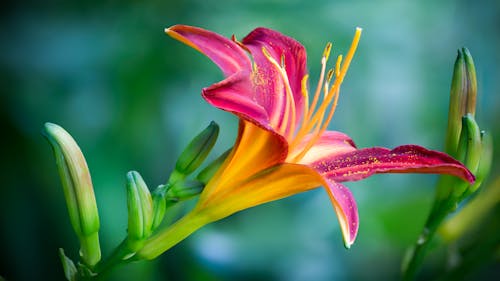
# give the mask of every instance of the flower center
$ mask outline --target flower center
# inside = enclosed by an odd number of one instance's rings
[[[344,60],[342,55],[337,56],[335,67],[326,72],[326,67],[331,50],[332,44],[328,43],[325,48],[321,61],[322,66],[319,80],[311,105],[309,105],[309,96],[307,85],[308,75],[303,76],[301,91],[304,98],[304,109],[303,118],[299,128],[295,128],[297,116],[296,115],[295,102],[284,64],[284,58],[282,55],[280,64],[273,58],[265,48],[261,49],[269,61],[279,72],[285,86],[286,96],[285,109],[282,122],[277,131],[284,135],[289,141],[289,154],[287,162],[295,163],[301,160],[305,155],[314,145],[318,140],[326,129],[334,114],[338,99],[341,85],[344,79],[358,45],[362,30],[359,26],[355,32],[353,40]],[[307,135],[312,135],[304,145],[302,142]],[[321,92],[323,92],[323,97],[320,103]],[[330,83],[333,77],[335,77],[331,86]]]

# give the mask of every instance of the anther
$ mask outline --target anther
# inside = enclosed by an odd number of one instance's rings
[[[326,63],[327,60],[328,61],[329,56],[331,51],[332,45],[332,43],[330,42],[328,42],[324,50],[322,58],[323,59],[324,57]]]

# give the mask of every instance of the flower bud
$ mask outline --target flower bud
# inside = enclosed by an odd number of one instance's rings
[[[92,266],[96,264],[100,259],[101,255],[99,243],[98,232],[100,224],[96,202],[89,170],[83,154],[75,141],[68,132],[58,125],[50,123],[46,123],[44,129],[44,135],[47,138],[53,149],[62,184],[72,226],[80,241],[81,246],[80,255],[85,264]]]
[[[459,50],[455,61],[450,92],[450,97],[447,132],[446,137],[446,152],[451,155],[455,156],[459,140],[462,122],[461,117],[465,115],[466,99],[466,86],[465,61],[462,52]]]
[[[479,127],[476,122],[474,118],[470,113],[462,117],[462,133],[460,138],[459,145],[457,153],[458,157],[473,174],[476,174],[478,167],[481,154],[481,133]]]
[[[143,241],[150,236],[153,219],[153,202],[148,188],[139,173],[135,171],[127,172],[127,195],[128,217],[128,238],[130,251],[136,251],[140,248]]]
[[[448,125],[446,139],[446,152],[456,157],[456,155],[462,124],[461,117],[467,114],[471,114],[474,117],[476,105],[477,87],[477,82],[475,68],[470,52],[466,48],[462,48],[462,50],[458,50],[457,58],[455,62],[450,95],[449,113],[448,120]]]
[[[457,159],[462,162],[475,176],[477,173],[480,161],[482,151],[481,136],[479,128],[471,113],[462,117],[462,130],[459,143],[457,150]],[[469,191],[472,185],[462,183],[456,185],[453,190],[453,194],[458,199],[457,203],[461,201]]]
[[[493,140],[491,134],[483,131],[481,134],[481,149],[480,158],[476,173],[475,172],[476,179],[475,183],[471,186],[469,188],[466,194],[464,194],[464,197],[468,196],[473,193],[481,186],[482,182],[486,179],[489,174],[491,168],[493,156]]]
[[[464,57],[466,73],[467,79],[466,78],[467,86],[467,92],[466,97],[467,95],[466,108],[466,113],[470,113],[474,117],[476,109],[477,87],[477,82],[475,66],[471,55],[468,49],[464,47],[462,50]]]
[[[226,159],[232,150],[232,148],[222,154],[216,159],[212,162],[206,167],[197,175],[196,179],[206,185],[208,182],[215,174],[219,169]]]
[[[162,222],[166,212],[166,205],[165,186],[160,184],[152,194],[153,206],[153,214],[152,231],[154,231],[161,223]]]
[[[176,167],[175,168],[176,172],[184,176],[184,177],[190,174],[200,166],[203,162],[211,150],[215,143],[218,137],[219,127],[216,123],[212,121],[209,126],[205,129],[192,140],[184,150],[181,154],[176,163]],[[170,183],[175,184],[175,180]]]
[[[184,181],[178,182],[169,189],[166,194],[167,200],[174,201],[174,202],[186,200],[191,198],[201,193],[204,187],[204,183],[197,181],[190,180],[188,181]]]

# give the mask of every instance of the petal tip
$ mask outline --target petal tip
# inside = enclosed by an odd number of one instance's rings
[[[165,28],[164,31],[166,34],[176,33],[176,29],[179,29],[183,27],[187,27],[182,25],[176,24],[178,25],[175,25]]]
[[[351,245],[355,242],[353,241],[344,241],[344,246],[347,250],[350,249]]]
[[[468,173],[466,175],[466,179],[470,184],[474,184],[476,181],[476,177],[468,170],[467,169]]]

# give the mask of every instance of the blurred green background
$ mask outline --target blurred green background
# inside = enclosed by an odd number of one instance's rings
[[[326,42],[333,41],[335,54],[345,53],[357,25],[365,28],[361,43],[343,87],[338,109],[330,128],[348,133],[362,147],[377,145],[391,147],[401,144],[414,143],[442,150],[446,121],[451,73],[457,49],[466,45],[474,57],[478,74],[479,91],[477,119],[481,127],[492,131],[498,148],[500,137],[500,3],[494,0],[462,1],[341,1],[257,0],[205,1],[201,0],[105,1],[8,1],[3,1],[0,20],[1,145],[0,232],[0,275],[9,280],[61,280],[63,276],[56,249],[63,247],[69,256],[75,258],[78,252],[77,240],[72,233],[51,148],[41,134],[43,123],[49,121],[65,127],[79,143],[87,159],[92,175],[102,224],[100,233],[103,255],[107,255],[126,235],[125,173],[130,170],[138,170],[151,188],[165,182],[176,158],[185,144],[213,119],[221,125],[221,134],[212,156],[225,151],[234,141],[237,124],[236,117],[209,107],[200,96],[200,89],[222,79],[220,71],[205,57],[164,35],[163,28],[179,23],[194,25],[241,38],[258,25],[276,29],[301,41],[308,51],[311,80],[318,75],[320,57]],[[128,265],[114,272],[111,280],[397,280],[404,250],[417,239],[432,201],[436,177],[431,175],[379,175],[361,182],[348,183],[358,201],[361,223],[357,241],[350,250],[344,250],[337,221],[326,193],[321,189],[248,210],[202,229],[155,261]],[[496,264],[488,264],[466,278],[476,280],[499,275]],[[426,264],[421,278],[426,279],[441,265],[442,259]],[[498,161],[491,173],[498,176]]]

